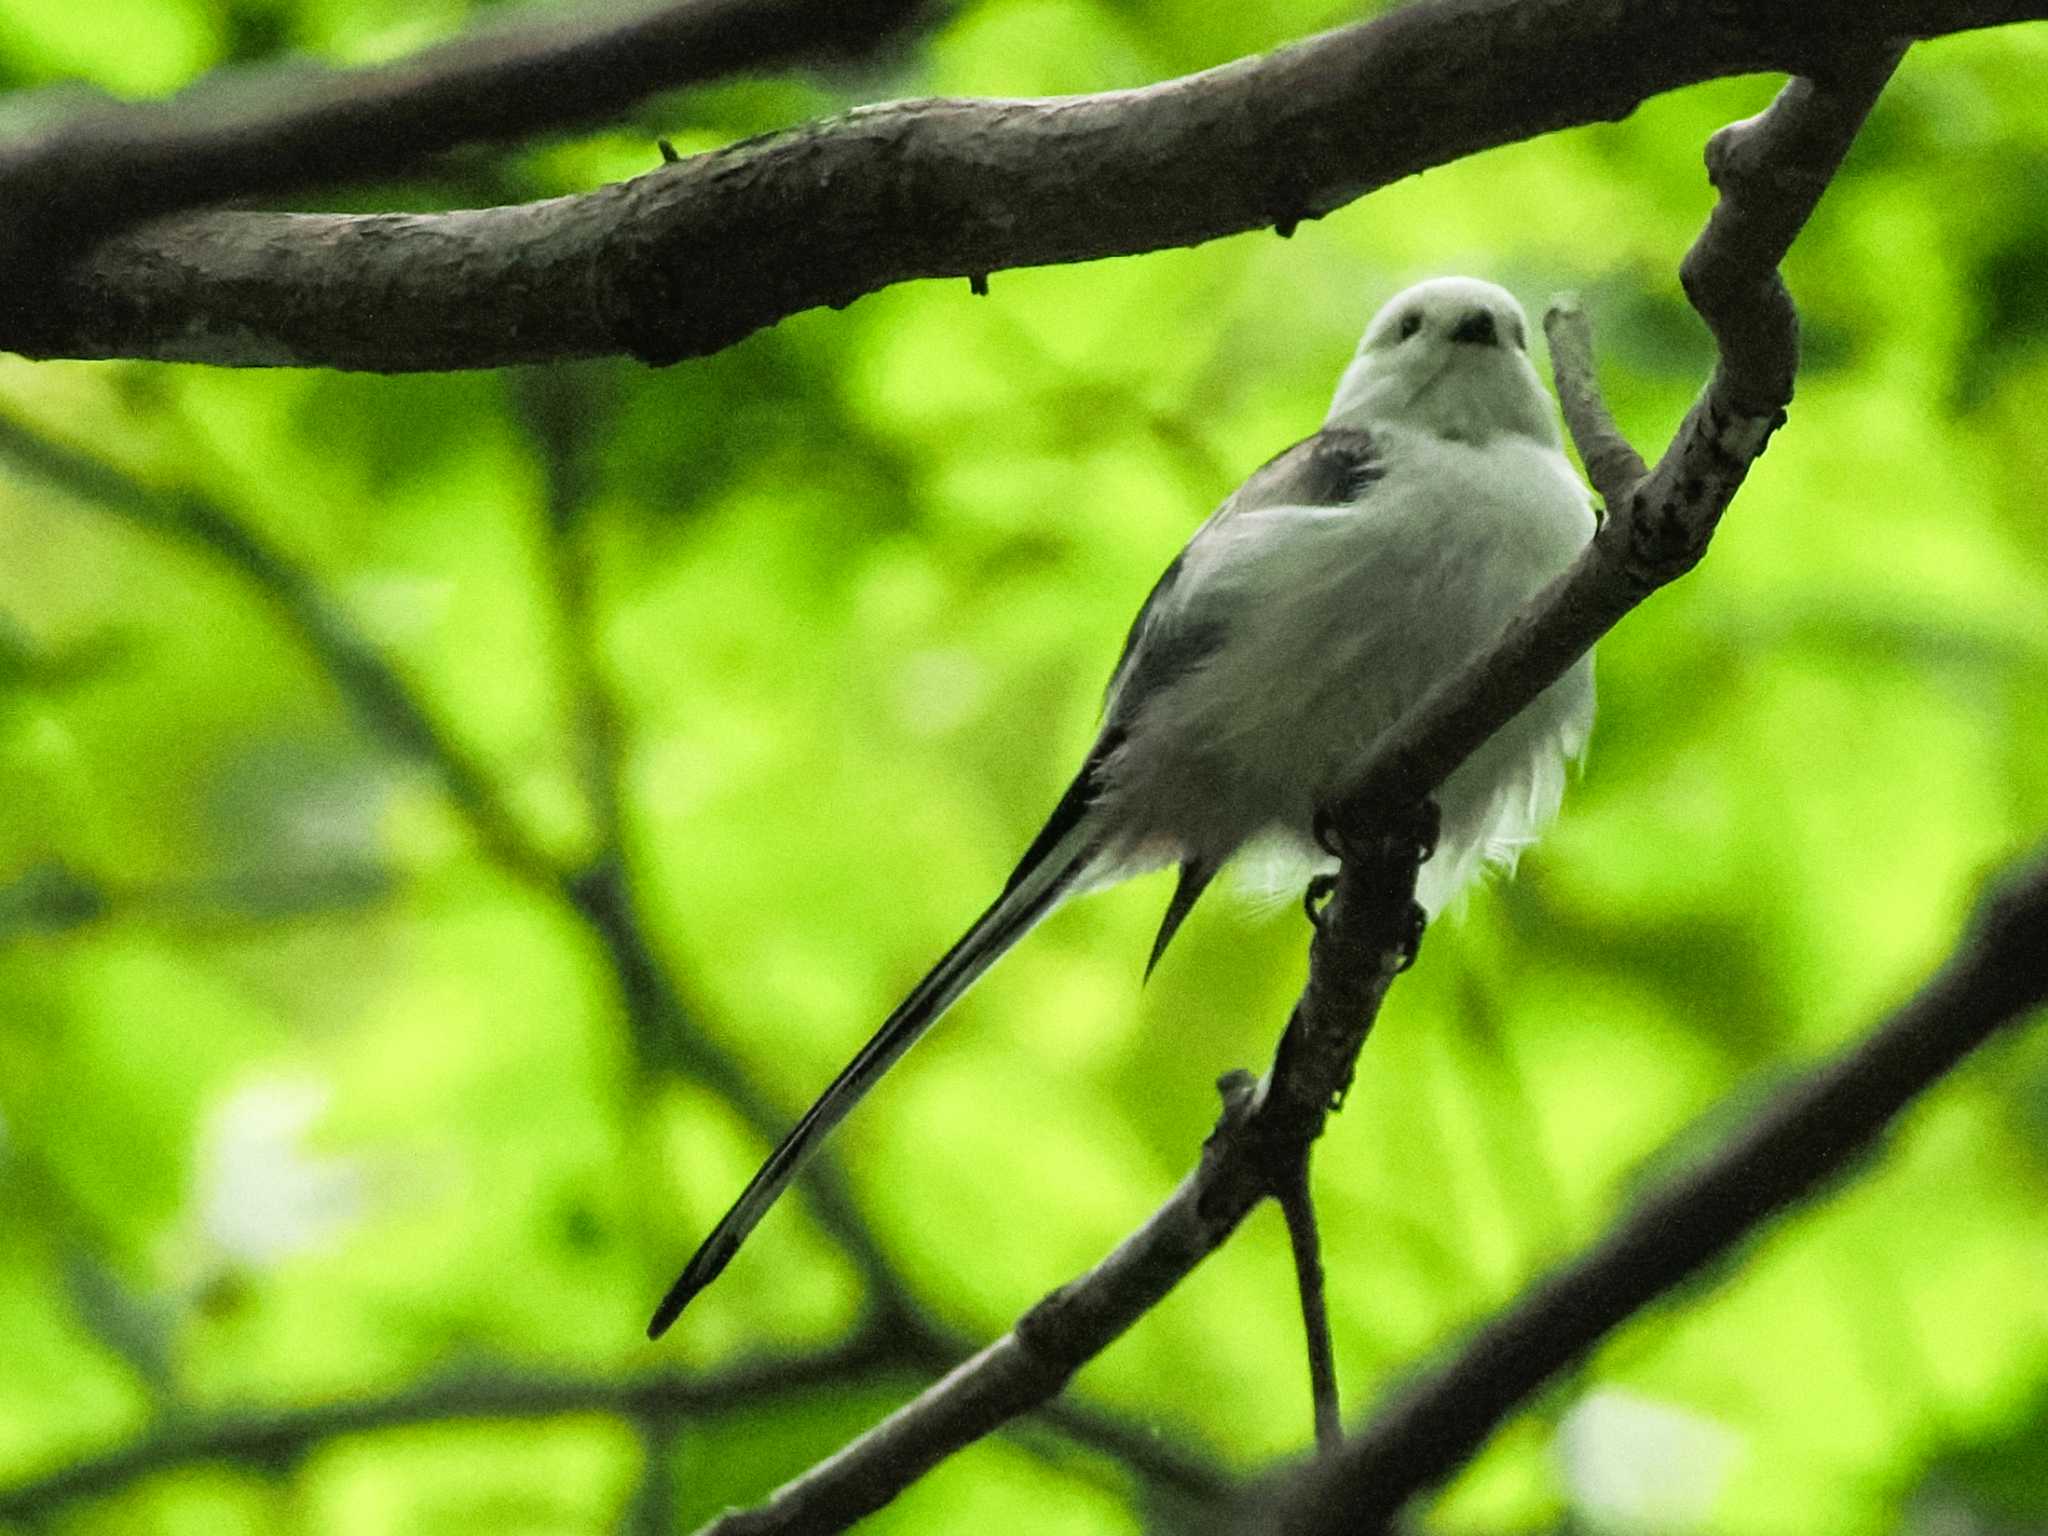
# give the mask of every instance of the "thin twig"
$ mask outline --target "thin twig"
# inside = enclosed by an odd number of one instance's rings
[[[604,677],[601,628],[595,585],[595,543],[587,512],[594,490],[589,429],[602,412],[592,397],[605,398],[607,380],[594,368],[545,368],[521,371],[511,377],[512,397],[536,446],[544,487],[544,531],[570,714],[570,735],[596,829],[594,865],[624,858],[627,749],[615,699]]]
[[[1575,295],[1560,295],[1547,309],[1543,322],[1560,404],[1572,439],[1594,489],[1609,508],[1623,504],[1647,473],[1647,465],[1620,431],[1596,382],[1591,326]]]
[[[1269,1490],[1248,1498],[1243,1529],[1265,1536],[1335,1536],[1379,1530],[1410,1499],[1464,1463],[1517,1406],[1616,1327],[1680,1283],[1692,1279],[1789,1206],[1868,1166],[1867,1153],[1906,1107],[1994,1034],[2048,1003],[2048,852],[2002,880],[1980,906],[1953,956],[1916,996],[1864,1040],[1788,1088],[1713,1157],[1644,1198],[1589,1251],[1537,1283],[1472,1337],[1451,1361],[1408,1387],[1335,1456],[1308,1467],[1281,1500]]]
[[[1381,186],[1490,147],[1626,115],[1649,96],[1704,80],[1774,68],[1803,73],[1853,57],[1892,36],[1922,36],[2048,15],[2048,0],[1717,0],[1708,19],[1693,0],[1422,0],[1258,57],[1149,87],[1040,101],[887,102],[662,166],[626,183],[543,202],[430,214],[319,215],[209,210],[122,231],[0,315],[0,346],[34,357],[149,357],[230,365],[326,366],[381,371],[469,368],[624,353],[657,363],[715,352],[807,308],[844,305],[894,283],[1155,251],[1322,216]]]
[[[1341,1410],[1328,1315],[1317,1223],[1312,1198],[1309,1161],[1305,1149],[1292,1178],[1285,1181],[1275,1195],[1287,1227],[1303,1317],[1312,1398],[1315,1440],[1320,1453],[1329,1454],[1342,1443]]]

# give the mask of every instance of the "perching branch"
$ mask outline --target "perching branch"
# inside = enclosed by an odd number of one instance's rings
[[[1889,49],[1838,75],[1829,90],[1795,79],[1762,117],[1724,129],[1709,145],[1708,164],[1723,200],[1684,264],[1688,290],[1713,329],[1724,359],[1655,471],[1638,474],[1590,380],[1590,339],[1569,330],[1557,357],[1575,428],[1600,427],[1609,441],[1589,441],[1613,506],[1589,551],[1510,623],[1499,642],[1426,697],[1382,740],[1334,818],[1341,827],[1384,828],[1434,791],[1479,743],[1528,704],[1646,594],[1694,565],[1746,471],[1784,415],[1797,358],[1796,317],[1775,271],[1898,60]],[[1308,984],[1257,1101],[1260,1115],[1291,1099],[1278,1140],[1233,1098],[1198,1167],[1156,1215],[1096,1269],[1040,1304],[1010,1332],[889,1419],[775,1493],[762,1507],[722,1519],[705,1536],[837,1531],[875,1509],[945,1456],[1052,1394],[1226,1238],[1255,1203],[1285,1187],[1342,1088],[1398,964],[1397,911],[1412,893],[1412,865],[1394,895],[1383,843],[1381,862],[1346,858],[1312,952]]]
[[[436,46],[396,63],[352,70],[289,69],[253,78],[210,78],[170,101],[99,105],[0,150],[0,204],[11,211],[0,237],[0,288],[14,291],[119,228],[195,207],[328,185],[361,184],[404,171],[427,156],[477,142],[515,142],[612,118],[654,93],[810,59],[863,56],[884,44],[918,18],[924,0],[675,0],[619,21],[615,7],[600,22],[532,11],[518,21]]]
[[[1499,145],[1627,114],[1649,96],[1708,79],[1772,68],[1820,77],[1885,42],[2048,16],[2048,0],[1607,0],[1420,0],[1386,15],[1250,59],[1146,88],[1040,101],[921,101],[881,104],[656,169],[627,183],[540,203],[436,214],[311,215],[208,211],[134,229],[106,241],[0,318],[0,346],[36,357],[143,357],[242,365],[314,365],[382,371],[470,368],[625,353],[658,363],[714,352],[788,316],[921,276],[984,280],[991,271],[1159,250],[1270,226],[1284,233],[1397,179]]]
[[[1252,1209],[1289,1183],[1350,1080],[1353,1064],[1390,982],[1412,956],[1416,843],[1406,836],[1371,841],[1344,864],[1312,945],[1310,978],[1267,1076],[1256,1084],[1241,1072],[1223,1079],[1224,1112],[1195,1169],[1146,1224],[1092,1271],[1040,1301],[1006,1334],[855,1441],[785,1485],[756,1509],[729,1514],[706,1528],[703,1536],[763,1536],[840,1531],[880,1507],[942,1459],[1058,1395],[1077,1371],[1150,1310],[1190,1271],[1223,1243]]]
[[[1517,1406],[1621,1323],[1722,1256],[1782,1211],[1859,1166],[1859,1161],[1908,1105],[1998,1031],[2048,1003],[2048,851],[1990,891],[1950,959],[1916,996],[1866,1039],[1789,1088],[1711,1159],[1646,1197],[1588,1252],[1535,1284],[1439,1368],[1406,1389],[1335,1456],[1306,1468],[1276,1508],[1270,1490],[1248,1507],[1243,1529],[1264,1536],[1344,1536],[1381,1529],[1407,1501],[1462,1465]]]

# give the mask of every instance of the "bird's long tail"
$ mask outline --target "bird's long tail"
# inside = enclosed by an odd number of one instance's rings
[[[657,1307],[647,1330],[651,1339],[665,1332],[694,1297],[720,1274],[757,1223],[808,1162],[824,1138],[899,1059],[991,965],[1069,893],[1100,850],[1099,832],[1087,814],[1097,789],[1092,761],[1071,787],[1010,878],[1002,894],[885,1020],[881,1027],[783,1139],[695,1254]]]

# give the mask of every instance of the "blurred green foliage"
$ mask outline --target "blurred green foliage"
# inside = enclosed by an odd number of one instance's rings
[[[391,1397],[450,1372],[700,1370],[830,1344],[861,1312],[863,1273],[803,1199],[789,1201],[659,1349],[640,1341],[646,1308],[764,1149],[727,1087],[649,1051],[623,1013],[615,956],[549,877],[617,847],[702,1061],[757,1083],[772,1120],[799,1108],[996,887],[1072,768],[1127,618],[1194,522],[1265,455],[1313,427],[1364,318],[1400,283],[1448,269],[1588,296],[1620,419],[1646,448],[1668,436],[1710,360],[1673,275],[1709,204],[1699,147],[1774,87],[1742,79],[1415,178],[1299,231],[1130,260],[898,288],[674,369],[390,379],[122,365],[0,365],[0,1478],[0,1490],[161,1427]],[[1772,1080],[1860,1030],[1939,961],[1981,879],[2048,828],[2048,111],[2048,34],[2035,27],[1916,48],[1789,265],[1810,338],[1797,404],[1701,569],[1636,614],[1600,651],[1601,727],[1561,823],[1512,884],[1479,892],[1397,989],[1317,1165],[1341,1373],[1354,1413],[1591,1235],[1666,1157],[1732,1126]],[[1939,1532],[2048,1529],[2048,1038],[1994,1045],[1914,1113],[1866,1174],[1619,1336],[1500,1437],[1429,1514],[1441,1531]],[[1116,1243],[1182,1174],[1214,1116],[1218,1073],[1264,1060],[1301,980],[1305,933],[1293,906],[1206,905],[1148,989],[1138,981],[1163,882],[1078,902],[1036,933],[835,1139],[839,1165],[901,1286],[940,1328],[980,1341]],[[415,1425],[169,1472],[70,1507],[50,1532],[663,1531],[759,1496],[912,1390],[901,1369],[666,1424],[645,1441],[615,1415]],[[865,72],[724,86],[643,110],[638,128],[542,144],[389,193],[411,206],[568,193],[651,166],[657,129],[686,150],[885,95],[1064,92],[1146,82],[1268,47],[1350,16],[1323,3],[1234,9],[1182,0],[967,0],[922,47]],[[1078,1381],[1080,1395],[1238,1472],[1304,1447],[1309,1415],[1283,1232],[1268,1212]],[[0,81],[153,94],[225,63],[391,57],[470,22],[458,0],[5,0]],[[1114,1458],[1040,1434],[990,1441],[940,1468],[869,1529],[1132,1532],[1160,1505]],[[477,777],[466,787],[307,643],[324,621],[371,649]],[[55,472],[32,445],[55,441],[101,468]],[[269,565],[222,543],[251,529]]]

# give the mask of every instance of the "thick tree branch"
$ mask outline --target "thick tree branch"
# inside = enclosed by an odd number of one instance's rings
[[[620,21],[613,6],[601,21],[539,16],[437,46],[397,63],[358,70],[279,72],[274,80],[214,79],[167,101],[102,106],[0,149],[0,203],[11,215],[0,235],[0,278],[10,290],[33,278],[32,263],[47,266],[128,224],[195,207],[334,184],[359,184],[403,171],[423,157],[477,141],[516,141],[613,117],[653,93],[812,58],[866,54],[913,22],[924,0],[676,0]]]
[[[1224,1242],[1253,1207],[1291,1182],[1350,1078],[1353,1064],[1390,982],[1411,956],[1415,843],[1398,837],[1367,845],[1361,857],[1347,858],[1312,945],[1310,979],[1266,1078],[1256,1084],[1241,1072],[1224,1078],[1225,1110],[1195,1169],[1153,1217],[1095,1269],[1042,1300],[1006,1334],[870,1431],[786,1485],[756,1509],[727,1515],[707,1528],[706,1536],[782,1536],[839,1531],[880,1507],[942,1459],[1059,1394],[1077,1370],[1159,1302],[1190,1271]]]
[[[2048,0],[1586,0],[1422,0],[1390,14],[1261,56],[1144,89],[1041,101],[919,101],[880,105],[666,166],[626,183],[548,202],[432,215],[308,215],[220,211],[180,217],[115,236],[0,318],[0,345],[34,357],[143,357],[240,365],[314,365],[386,371],[473,368],[626,352],[657,363],[714,352],[801,310],[848,302],[895,282],[1151,251],[1321,216],[1386,183],[1490,147],[1629,113],[1648,96],[1711,78],[1769,69],[1822,75],[1890,38],[1929,35],[2047,16]]]
[[[1265,1536],[1337,1536],[1380,1529],[1410,1500],[1464,1463],[1516,1407],[1618,1325],[1728,1252],[1780,1212],[1851,1171],[1904,1109],[1996,1032],[2048,1003],[2048,853],[1998,885],[1980,907],[1955,954],[1918,994],[1865,1040],[1791,1087],[1713,1158],[1645,1198],[1589,1252],[1539,1282],[1462,1347],[1449,1363],[1407,1388],[1335,1457],[1305,1468],[1277,1510],[1269,1492],[1247,1511],[1244,1529]]]

